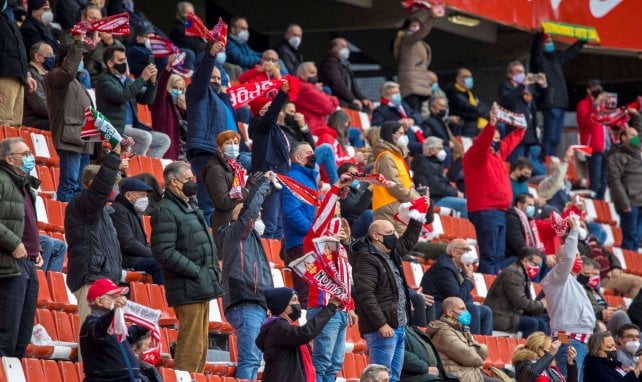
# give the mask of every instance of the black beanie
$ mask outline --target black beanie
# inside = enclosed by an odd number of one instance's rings
[[[48,0],[28,0],[28,11],[29,15],[32,11],[38,10],[44,7],[47,1]]]
[[[273,316],[277,316],[281,314],[286,309],[289,304],[292,297],[296,292],[290,288],[281,287],[279,288],[269,288],[264,291],[267,306]]]
[[[390,143],[394,144],[393,136],[396,131],[401,127],[400,123],[396,121],[387,121],[382,124],[380,132],[380,138]]]

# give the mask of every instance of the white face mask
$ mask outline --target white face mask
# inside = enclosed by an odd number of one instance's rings
[[[244,43],[248,41],[249,39],[249,35],[250,35],[248,30],[242,30],[244,31],[239,32],[237,36],[237,38],[240,42]]]
[[[626,351],[627,350],[629,353],[634,354],[638,351],[638,350],[640,346],[640,341],[630,341],[625,344]]]
[[[302,38],[300,37],[294,36],[296,37],[290,37],[292,38],[288,39],[288,43],[295,49],[298,49],[302,41]]]
[[[347,48],[342,48],[339,52],[339,58],[343,60],[345,60],[349,59],[350,53],[349,49]]]
[[[443,149],[442,149],[437,153],[436,158],[440,161],[444,161],[446,159],[447,155],[446,151]]]
[[[42,17],[42,23],[46,25],[48,25],[52,23],[53,22],[54,16],[53,12],[51,10],[47,10],[43,12]]]
[[[582,241],[586,240],[587,236],[588,236],[588,232],[582,227],[578,227],[578,239]]]
[[[262,236],[265,230],[265,225],[261,219],[257,219],[254,223],[254,228],[259,236]]]
[[[468,251],[461,256],[460,260],[463,264],[468,265],[474,264],[474,263],[478,262],[478,258],[476,256],[472,251]]]
[[[407,147],[409,140],[408,136],[404,134],[405,135],[403,135],[397,139],[396,144],[396,146],[402,149]]]
[[[137,199],[134,203],[134,207],[137,212],[142,213],[146,210],[149,204],[149,200],[148,197],[144,197]]]
[[[151,42],[149,38],[145,41],[144,45],[147,49],[151,50]]]

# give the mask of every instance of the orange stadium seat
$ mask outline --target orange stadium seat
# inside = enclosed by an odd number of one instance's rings
[[[42,365],[42,361],[40,359],[30,358],[23,358],[22,360],[23,370],[26,378],[26,382],[39,382],[44,381],[49,379],[45,375]]]
[[[174,325],[178,323],[177,318],[173,310],[168,305],[165,299],[165,290],[163,286],[154,284],[145,284],[148,289],[149,302],[150,302],[149,306],[162,312],[161,317],[159,321],[159,325],[163,326],[168,325]]]
[[[46,377],[46,382],[65,382],[62,377],[62,376],[58,367],[58,363],[53,360],[43,360],[42,363],[43,371]]]
[[[146,283],[136,282],[131,282],[129,286],[130,294],[130,299],[135,302],[139,304],[147,306],[151,306],[149,294]]]
[[[160,368],[159,371],[164,382],[177,382],[176,374],[175,373],[173,369],[165,368]]]
[[[58,364],[59,370],[64,382],[79,382],[81,381],[79,376],[77,367],[75,366],[73,362],[67,361],[59,361]]]
[[[151,112],[148,106],[149,105],[144,105],[139,103],[138,102],[137,107],[138,121],[151,128],[152,126],[152,117]]]
[[[64,274],[62,273],[50,271],[47,275],[47,280],[49,285],[49,289],[52,295],[53,300],[58,303],[61,303],[62,305],[61,309],[66,312],[70,312],[73,313],[77,312],[77,305],[70,300],[68,289],[65,281]]]

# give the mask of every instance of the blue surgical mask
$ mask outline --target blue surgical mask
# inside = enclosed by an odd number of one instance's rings
[[[526,214],[529,216],[527,217],[532,217],[536,214],[535,213],[536,210],[534,205],[528,205],[526,209]]]
[[[391,104],[395,106],[396,107],[400,106],[402,102],[402,98],[400,93],[397,93],[393,95],[392,96],[390,99]]]
[[[352,182],[350,187],[354,189],[358,189],[358,188],[360,185],[360,181],[358,180],[353,180],[353,182]]]
[[[471,314],[468,310],[461,312],[458,316],[458,320],[460,324],[465,326],[469,326],[471,322]]]
[[[554,42],[548,42],[544,43],[544,51],[548,53],[551,53],[555,51],[555,46]]]
[[[32,171],[35,166],[36,163],[35,158],[33,155],[26,155],[21,159],[23,159],[23,163],[20,167],[20,169],[23,173],[28,174]]]
[[[238,144],[228,144],[223,147],[223,153],[227,158],[234,159],[238,158],[238,157],[240,153]]]
[[[434,93],[438,91],[439,89],[439,84],[437,83],[433,83],[431,86],[432,92]]]
[[[525,73],[520,73],[515,75],[511,78],[518,84],[522,84],[525,81],[526,77]]]
[[[217,53],[216,58],[216,63],[221,64],[225,63],[226,61],[226,52],[222,51],[224,52],[221,52]]]
[[[170,90],[170,94],[175,102],[178,96],[182,94],[182,91],[178,89],[172,89]]]
[[[464,85],[468,90],[472,89],[474,85],[474,81],[472,76],[468,77],[465,77],[464,80]]]
[[[56,57],[54,56],[44,57],[43,67],[48,71],[54,68],[55,66],[56,61]]]
[[[77,72],[82,72],[84,69],[84,62],[81,60],[77,69]]]

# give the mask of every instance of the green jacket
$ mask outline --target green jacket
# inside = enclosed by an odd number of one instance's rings
[[[423,332],[418,328],[413,326],[405,326],[405,338],[404,342],[405,350],[402,372],[400,382],[422,382],[429,381],[433,379],[438,380],[438,376],[433,376],[428,373],[428,367],[437,367],[437,360],[438,354],[428,335]]]
[[[152,232],[151,241],[152,253],[164,269],[166,296],[170,306],[176,306],[204,302],[218,297],[223,294],[220,283],[220,273],[217,254],[214,240],[205,221],[201,210],[192,202],[187,203],[167,189],[164,196],[152,212],[151,218]]]
[[[35,199],[35,193],[31,187],[37,188],[39,185],[39,181],[31,176],[23,177],[18,174],[4,162],[0,162],[0,278],[16,276],[20,274],[20,269],[16,261],[11,254],[21,243],[24,229],[25,203],[23,189],[26,185],[30,186],[30,190],[33,202]]]
[[[96,104],[97,108],[112,124],[122,135],[125,127],[126,107],[127,101],[131,106],[133,114],[133,127],[149,131],[150,127],[139,122],[137,115],[137,103],[148,105],[152,104],[156,95],[156,85],[144,80],[140,77],[135,80],[127,78],[124,85],[120,82],[120,79],[110,72],[105,72],[98,78],[95,89],[96,95]]]

